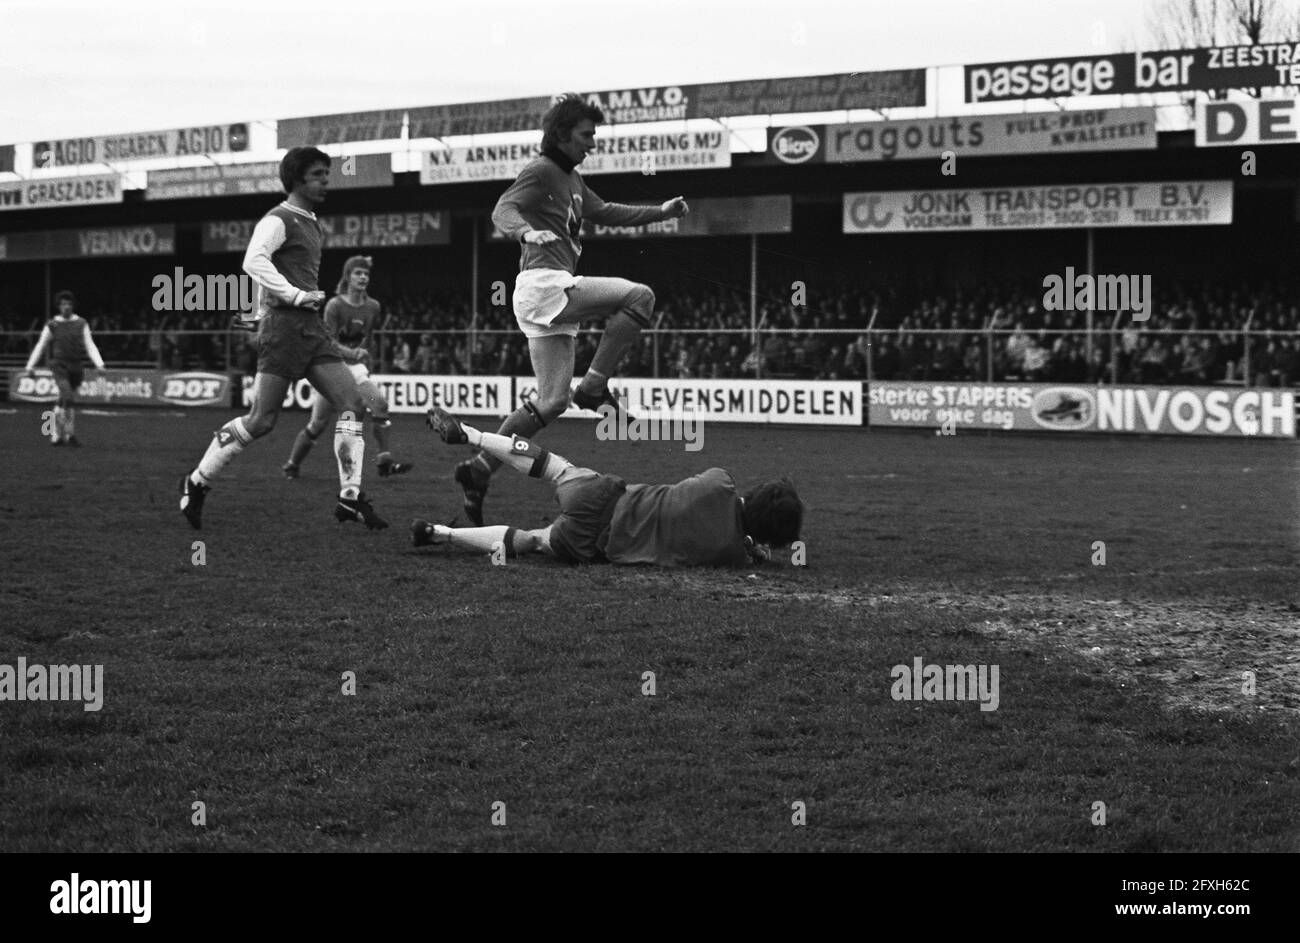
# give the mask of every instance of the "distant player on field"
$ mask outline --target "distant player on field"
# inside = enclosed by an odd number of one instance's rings
[[[58,398],[53,413],[54,425],[51,445],[79,447],[80,443],[75,434],[75,395],[83,380],[84,360],[88,357],[99,371],[105,370],[105,364],[93,340],[88,323],[74,312],[75,299],[71,291],[61,291],[54,297],[58,313],[46,324],[26,365],[25,372],[30,377],[48,346],[52,350],[51,363],[58,390]]]
[[[371,417],[374,434],[380,450],[376,461],[380,477],[405,473],[414,467],[412,463],[395,461],[389,449],[389,430],[391,426],[386,397],[369,376],[371,335],[378,321],[381,309],[378,301],[368,295],[372,258],[367,256],[353,256],[345,262],[336,295],[325,306],[324,319],[326,330],[338,345],[338,352],[356,380],[367,411]],[[282,468],[285,478],[298,479],[301,464],[332,417],[333,411],[325,397],[316,395],[308,424],[297,435],[288,460]]]
[[[588,187],[576,169],[595,145],[595,126],[605,120],[601,109],[570,93],[556,102],[543,117],[542,155],[532,160],[497,202],[492,219],[498,229],[521,244],[521,260],[513,297],[514,314],[527,340],[538,385],[538,398],[516,409],[498,428],[501,435],[533,436],[568,408],[575,363],[575,340],[580,322],[603,320],[605,329],[591,366],[572,395],[573,404],[593,411],[604,402],[618,408],[606,382],[641,330],[651,324],[655,298],[649,287],[620,278],[575,276],[580,251],[583,218],[610,225],[636,225],[684,216],[690,210],[681,196],[654,207],[607,203]],[[464,492],[464,510],[472,522],[482,525],[482,506],[491,476],[501,461],[483,452],[456,467],[454,477]]]
[[[456,528],[417,519],[411,525],[413,545],[443,544],[488,553],[500,543],[507,557],[529,552],[546,553],[568,563],[653,564],[663,566],[741,566],[770,557],[770,548],[786,546],[799,538],[804,507],[788,478],[766,482],[741,497],[729,472],[716,467],[673,485],[628,484],[621,478],[578,467],[521,437],[479,432],[439,408],[429,411],[429,425],[449,444],[465,443],[480,448],[497,460],[531,476],[555,483],[561,515],[548,527],[525,531],[505,525]]]
[[[267,213],[255,226],[243,263],[244,271],[258,283],[258,358],[250,413],[225,424],[215,435],[197,468],[181,480],[180,509],[193,528],[200,529],[203,504],[215,478],[248,444],[272,431],[289,384],[305,376],[339,414],[334,439],[339,468],[340,494],[334,513],[338,521],[363,521],[372,530],[386,527],[360,489],[364,460],[362,425],[363,401],[353,375],[343,363],[334,340],[327,333],[319,311],[326,295],[316,287],[324,233],[313,208],[324,201],[329,184],[330,157],[315,147],[293,147],[283,157],[278,174],[289,197]]]

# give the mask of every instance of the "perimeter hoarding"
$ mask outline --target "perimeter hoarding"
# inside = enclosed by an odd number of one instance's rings
[[[858,426],[862,424],[862,383],[858,381],[774,380],[703,380],[616,378],[610,381],[610,389],[625,399],[627,410],[634,417],[649,419],[668,419],[688,413],[703,421]],[[516,398],[535,396],[537,389],[535,377],[514,377]],[[571,407],[562,415],[566,418],[599,418],[596,413]]]
[[[950,151],[959,157],[1047,154],[1125,150],[1155,150],[1157,145],[1155,108],[1139,107],[998,115],[966,116],[898,121],[878,121],[830,125],[792,126],[769,129],[765,164],[839,163],[941,158]]]
[[[646,419],[669,419],[691,413],[698,420],[722,422],[862,426],[862,385],[861,381],[618,379],[611,382],[611,389],[630,398],[627,407],[633,416]],[[512,412],[522,397],[535,397],[537,389],[535,377],[462,376],[378,374],[371,377],[386,395],[392,412],[422,414],[435,405],[459,414],[477,416],[504,416]],[[306,380],[291,385],[282,404],[285,408],[310,408],[314,394]],[[571,407],[562,415],[566,418],[599,419],[596,413]],[[244,378],[243,406],[251,405],[252,377]]]
[[[415,211],[411,212],[322,216],[320,221],[325,234],[325,249],[348,248],[397,247],[420,245],[445,245],[450,243],[449,214],[445,211]],[[202,249],[203,253],[242,252],[247,249],[255,223],[251,220],[229,220],[204,223],[202,230]]]
[[[77,402],[122,405],[230,408],[232,375],[223,373],[117,369],[111,368],[104,370],[87,370],[83,384],[77,391]],[[50,403],[58,400],[59,392],[52,371],[45,369],[35,370],[29,378],[22,369],[11,369],[9,373],[9,397],[12,402]]]
[[[691,212],[684,217],[634,226],[617,226],[598,224],[584,219],[582,238],[647,238],[791,233],[792,229],[792,196],[778,195],[719,198],[704,198],[690,201]],[[488,231],[490,239],[499,241],[507,238],[489,221]]]
[[[121,176],[113,175],[90,175],[75,177],[50,177],[0,182],[0,211],[108,204],[124,202]]]
[[[871,381],[868,385],[868,425],[941,429],[946,424],[958,434],[964,429],[1155,434],[1233,437],[1295,438],[1295,400],[1293,390],[1254,390],[1201,387],[1095,386],[1062,384]]]
[[[40,169],[167,158],[241,152],[247,149],[249,141],[248,122],[230,124],[201,126],[168,130],[37,142],[33,145],[33,166]]]
[[[1052,97],[1073,97],[1192,90],[1205,91],[1223,89],[1300,85],[1300,43],[1282,42],[1240,46],[1222,46],[1164,51],[1123,53],[1030,60],[1018,60],[964,66],[965,100],[970,103]]]
[[[926,102],[926,73],[924,69],[902,69],[682,85],[651,86],[581,93],[588,102],[601,108],[608,123],[647,123],[705,118],[923,106]],[[447,104],[397,110],[345,113],[285,119],[277,121],[277,146],[284,148],[298,145],[400,139],[404,119],[408,120],[409,140],[538,130],[553,98],[547,95],[491,101]]]
[[[1278,144],[1293,144],[1300,140],[1300,117],[1297,113],[1298,100],[1294,98],[1213,102],[1198,100],[1195,107],[1195,142],[1197,147]]]
[[[175,253],[175,226],[171,224],[144,224],[136,226],[106,227],[0,234],[0,262],[74,258],[102,258],[144,256],[169,256]]]
[[[580,168],[583,176],[638,172],[648,175],[685,170],[729,168],[731,164],[729,133],[724,131],[685,132],[661,131],[638,134],[611,134],[598,137],[596,150],[587,156]],[[442,184],[489,180],[513,180],[540,151],[540,134],[536,142],[435,149],[423,153],[420,175],[421,184]]]
[[[1075,184],[967,189],[888,191],[844,194],[842,230],[845,234],[923,232],[1231,224],[1233,217],[1233,182],[1229,180],[1102,184]]]
[[[514,410],[513,381],[507,377],[479,377],[391,374],[372,374],[370,378],[384,393],[392,413],[422,414],[436,405],[458,415],[471,416],[504,416]],[[281,407],[308,409],[312,407],[316,393],[306,379],[290,384]],[[242,405],[246,408],[252,405],[253,376],[244,376],[242,386]]]
[[[284,190],[279,181],[279,162],[242,163],[155,171],[147,172],[145,200],[161,200],[203,197],[216,197],[262,193],[283,196]],[[369,154],[340,157],[333,161],[330,182],[331,189],[392,186],[393,182],[390,154]]]

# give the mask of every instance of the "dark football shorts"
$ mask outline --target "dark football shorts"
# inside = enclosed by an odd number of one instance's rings
[[[294,381],[305,377],[310,367],[324,363],[342,361],[319,313],[309,309],[294,309],[272,308],[259,323],[257,346],[258,356],[257,371]]]
[[[83,368],[79,365],[69,365],[56,362],[51,367],[56,381],[61,387],[65,382],[70,388],[74,394],[82,384],[84,377]]]
[[[551,547],[557,559],[570,563],[608,563],[603,551],[608,541],[610,525],[616,504],[626,490],[626,482],[617,476],[600,474],[584,467],[567,470],[565,477],[557,483],[556,498],[562,514],[552,523],[549,535]]]

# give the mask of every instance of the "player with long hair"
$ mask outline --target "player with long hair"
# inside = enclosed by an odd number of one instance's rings
[[[395,461],[388,445],[391,423],[388,403],[383,393],[370,377],[370,340],[380,316],[381,306],[368,292],[373,262],[370,256],[353,256],[345,261],[336,294],[325,306],[324,319],[326,329],[338,346],[338,352],[356,380],[379,448],[376,463],[380,477],[406,473],[414,467],[413,463]],[[316,395],[308,424],[297,435],[282,471],[287,479],[298,479],[301,464],[333,416],[333,411],[325,397]]]
[[[541,155],[529,162],[497,202],[492,218],[499,231],[521,244],[520,270],[515,283],[513,306],[517,322],[527,338],[539,396],[516,409],[499,427],[499,434],[532,437],[573,404],[593,411],[603,404],[620,407],[607,388],[608,379],[642,329],[652,324],[655,296],[648,286],[620,278],[576,276],[575,271],[582,251],[581,236],[584,219],[604,224],[631,226],[684,216],[690,208],[680,195],[660,205],[638,206],[606,202],[588,187],[576,168],[595,147],[595,127],[605,120],[602,110],[574,93],[560,97],[544,115]],[[490,453],[483,452],[455,467],[454,479],[463,488],[465,513],[473,523],[481,525],[483,503],[491,476],[502,463]],[[580,323],[595,320],[605,328],[589,369],[571,395],[575,364],[575,340]]]

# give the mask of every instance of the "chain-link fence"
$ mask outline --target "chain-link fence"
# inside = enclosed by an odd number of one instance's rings
[[[1132,322],[1120,327],[1099,330],[921,329],[804,330],[796,329],[683,329],[658,327],[645,330],[624,359],[620,376],[661,378],[764,378],[938,380],[1274,386],[1300,386],[1300,331],[1144,330]],[[516,330],[470,328],[459,330],[384,330],[373,336],[374,372],[450,375],[531,375],[526,339]],[[95,331],[94,340],[109,365],[138,368],[230,370],[252,374],[256,367],[255,335],[237,330]],[[0,332],[0,364],[23,366],[37,336],[26,332]],[[593,357],[601,332],[584,329],[577,339],[575,369],[581,374]]]

